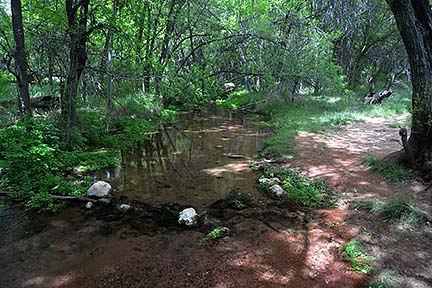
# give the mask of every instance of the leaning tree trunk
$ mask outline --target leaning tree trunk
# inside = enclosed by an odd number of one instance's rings
[[[411,67],[413,91],[412,103],[413,109],[413,114],[412,129],[409,141],[409,145],[415,158],[418,167],[423,168],[428,167],[432,158],[432,11],[428,0],[387,0],[388,3],[395,17],[396,22],[408,54]]]
[[[25,41],[22,17],[21,0],[11,0],[12,22],[14,38],[14,44],[15,52],[14,50],[15,73],[18,93],[19,107],[19,111],[22,120],[26,117],[31,117],[32,113],[31,108],[29,93],[29,87],[27,69],[27,65],[25,49]]]

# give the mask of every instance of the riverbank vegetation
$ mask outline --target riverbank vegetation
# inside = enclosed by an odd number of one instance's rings
[[[153,2],[131,1],[67,1],[63,3],[47,1],[15,1],[2,6],[0,25],[0,46],[3,59],[0,75],[1,132],[3,139],[11,139],[3,148],[4,173],[3,190],[15,191],[20,180],[11,177],[26,165],[46,167],[46,171],[26,171],[25,180],[42,176],[57,179],[72,177],[70,171],[84,172],[115,165],[119,147],[133,146],[163,125],[174,121],[179,110],[199,109],[211,101],[237,111],[253,108],[269,117],[268,124],[276,128],[276,135],[268,140],[264,155],[282,158],[295,156],[294,137],[301,131],[319,133],[351,123],[362,121],[363,117],[399,115],[410,111],[409,62],[390,11],[385,3],[374,1],[370,3],[343,3],[329,7],[325,2],[281,1],[274,2],[261,1],[257,3],[224,1],[195,2],[170,0]],[[29,193],[51,193],[60,183],[45,179],[49,184],[41,184],[28,180],[30,186],[22,190],[20,198]],[[393,89],[393,95],[381,105],[364,105],[364,96],[377,94],[381,88],[386,91]],[[367,17],[357,19],[358,10],[364,11]],[[74,187],[64,194],[79,194]]]

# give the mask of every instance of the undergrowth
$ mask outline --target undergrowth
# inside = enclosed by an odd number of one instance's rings
[[[371,167],[371,170],[380,175],[386,180],[392,182],[399,182],[408,180],[412,178],[412,173],[406,168],[402,166],[397,164],[391,163],[382,164],[381,159],[373,157],[366,157],[363,161],[364,165]]]
[[[220,99],[216,102],[225,107],[232,109],[236,109],[252,103],[258,103],[256,111],[261,114],[265,114],[271,117],[265,125],[274,127],[276,131],[276,135],[266,141],[263,153],[266,157],[286,158],[290,158],[296,155],[295,144],[295,138],[300,131],[316,133],[323,133],[329,130],[336,130],[347,124],[364,121],[365,117],[391,117],[400,115],[409,112],[411,101],[411,89],[400,87],[395,88],[392,96],[384,101],[382,105],[364,105],[363,100],[367,92],[367,87],[359,87],[355,93],[345,90],[345,95],[334,97],[327,96],[321,97],[317,97],[309,94],[305,94],[293,101],[282,101],[274,100],[256,92],[250,93],[246,91],[237,91],[233,93],[225,100]]]
[[[351,267],[347,269],[356,272],[360,274],[365,274],[369,273],[372,269],[372,265],[375,258],[367,255],[362,251],[362,247],[357,242],[354,238],[351,241],[343,246],[343,251],[342,256],[344,260],[351,263]]]
[[[398,221],[414,224],[420,223],[424,220],[422,215],[418,214],[413,207],[415,207],[415,201],[411,196],[401,194],[397,194],[392,196],[389,200],[385,202],[374,199],[368,199],[357,201],[353,206],[354,209],[366,211],[373,213],[378,216],[385,220]]]
[[[284,168],[275,166],[264,170],[264,173],[262,177],[279,178],[281,185],[285,192],[283,198],[300,206],[310,208],[327,207],[334,206],[337,199],[337,194],[332,190],[325,179],[312,179],[301,174],[299,170],[290,168]],[[265,183],[265,182],[260,184],[264,189],[268,189],[275,183]]]

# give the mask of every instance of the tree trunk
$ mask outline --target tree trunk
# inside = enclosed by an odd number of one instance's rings
[[[74,5],[74,0],[66,0],[66,11],[68,20],[69,48],[69,69],[66,81],[66,85],[62,103],[62,112],[66,122],[65,141],[69,150],[72,150],[72,132],[77,123],[76,114],[75,101],[77,97],[79,81],[87,60],[86,50],[86,46],[88,38],[87,23],[89,4],[90,0],[83,0]],[[79,10],[79,19],[77,16]]]
[[[27,65],[25,49],[25,41],[22,17],[21,0],[11,0],[12,22],[14,38],[14,52],[15,72],[18,94],[19,110],[21,119],[32,116],[32,112],[31,107],[29,93],[29,87],[27,69]]]
[[[409,145],[412,150],[417,163],[418,167],[423,168],[424,164],[432,160],[432,56],[432,11],[428,0],[387,0],[396,20],[398,28],[407,51],[411,67],[413,91],[412,103],[413,109],[413,114],[412,129],[409,141]]]

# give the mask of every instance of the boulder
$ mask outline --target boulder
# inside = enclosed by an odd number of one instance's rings
[[[185,209],[179,213],[178,223],[181,224],[185,225],[189,227],[196,226],[198,222],[198,215],[195,209],[193,208],[189,208]]]
[[[111,185],[108,183],[104,181],[98,181],[92,185],[88,190],[86,195],[90,197],[103,198],[108,196],[112,189]]]
[[[274,196],[278,197],[282,197],[282,196],[285,192],[283,188],[279,185],[275,184],[276,185],[271,186],[269,190],[270,193]]]

